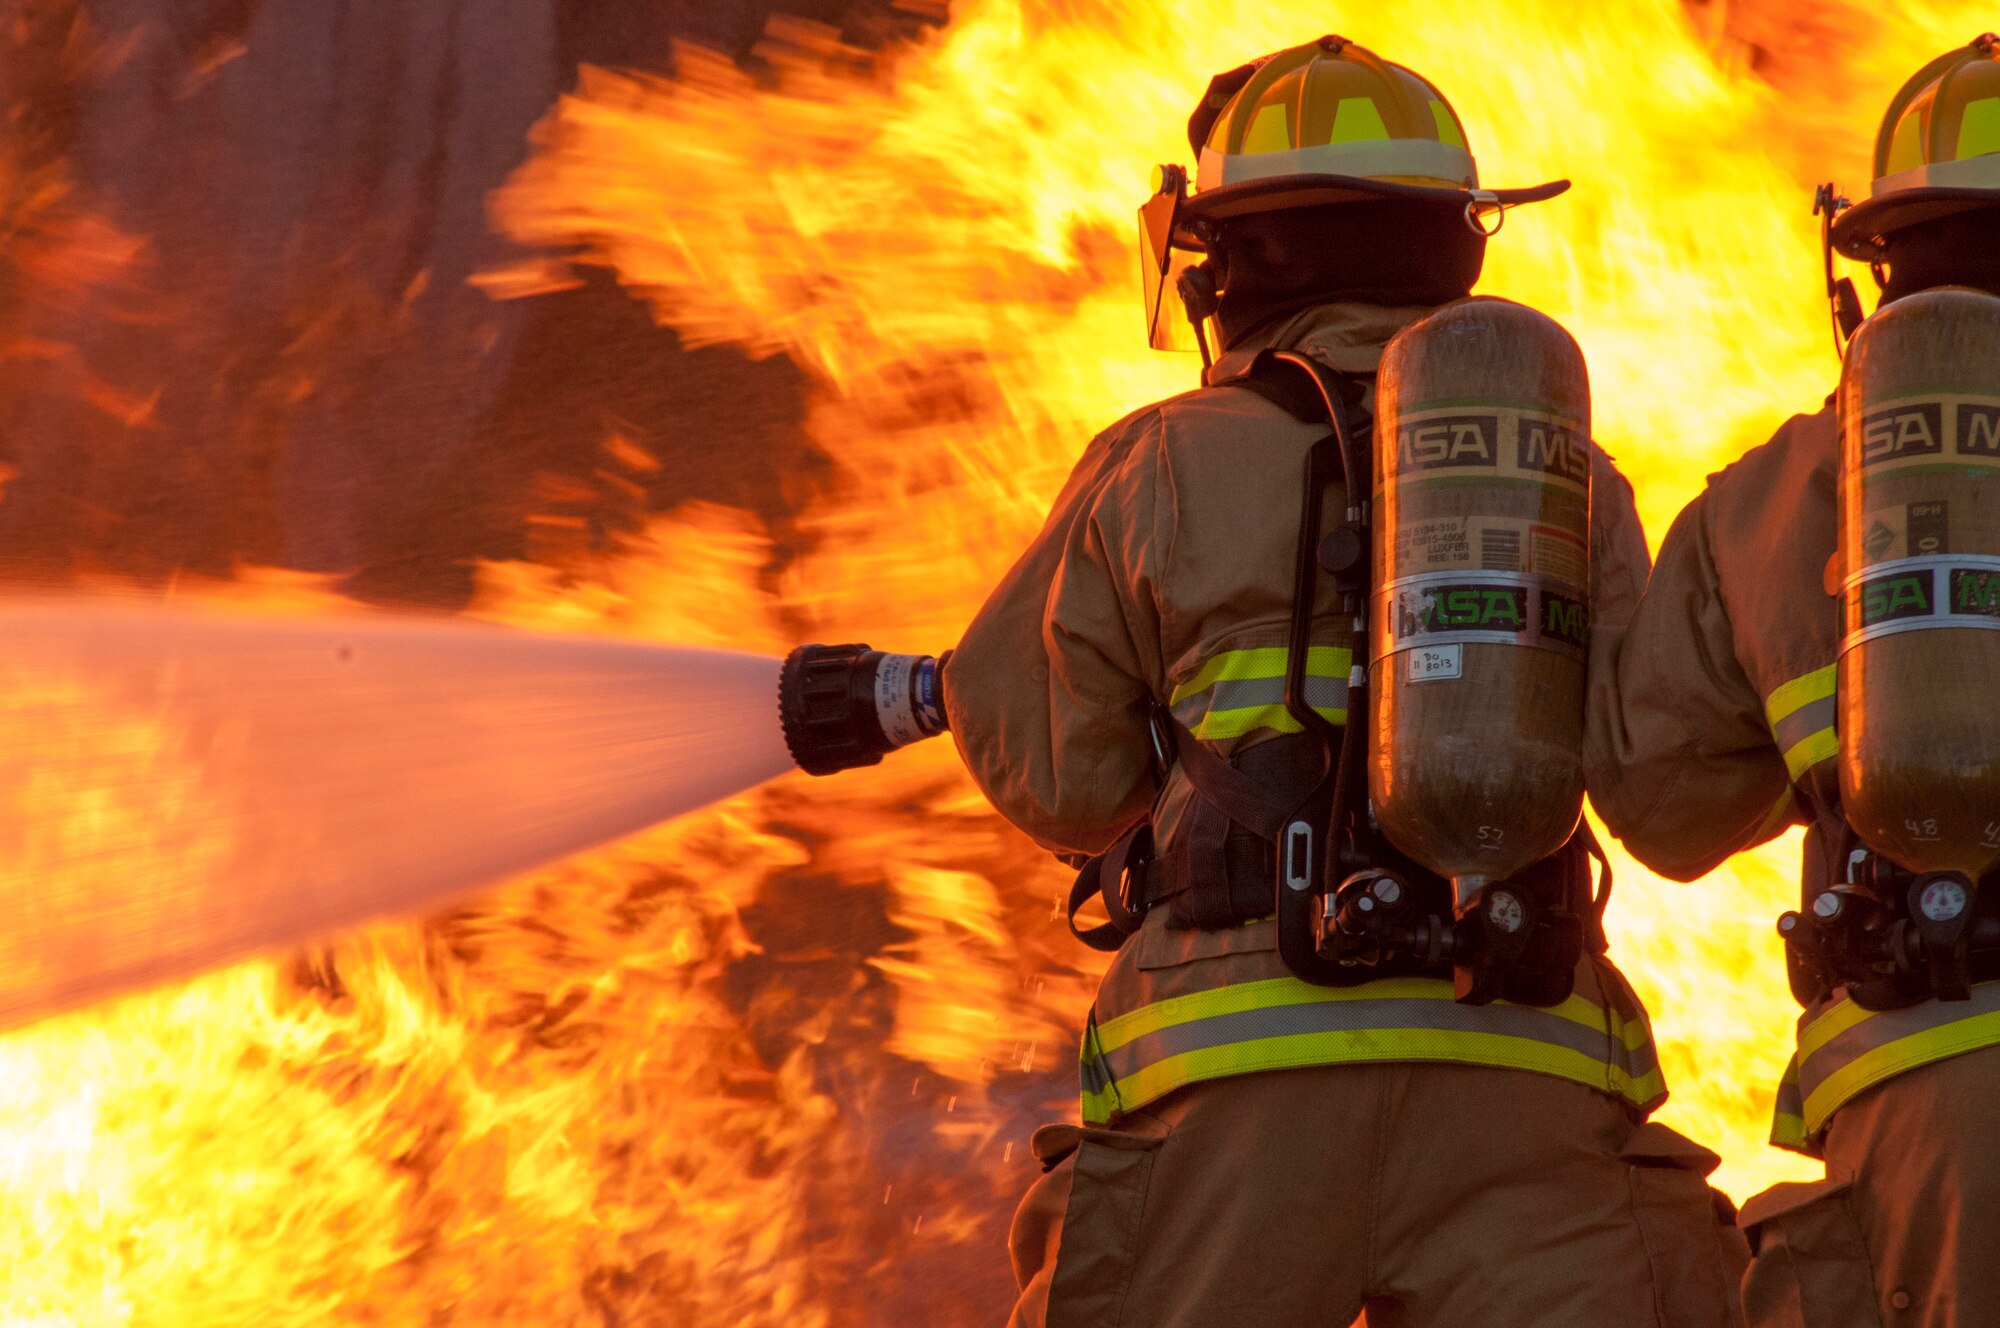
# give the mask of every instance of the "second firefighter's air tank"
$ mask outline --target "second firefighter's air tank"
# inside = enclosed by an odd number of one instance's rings
[[[1838,769],[1844,815],[1869,848],[1914,873],[1954,873],[1967,887],[2000,861],[2000,559],[2000,299],[1973,290],[1945,288],[1915,294],[1884,307],[1859,329],[1847,353],[1838,398],[1841,438],[1839,533],[1843,627],[1837,682]],[[1963,907],[1951,882],[1916,903],[1926,914]]]
[[[1580,819],[1590,545],[1590,413],[1586,365],[1576,342],[1555,321],[1523,305],[1475,297],[1446,307],[1404,329],[1386,348],[1378,381],[1374,513],[1375,596],[1370,615],[1374,712],[1368,787],[1378,824],[1400,851],[1452,882],[1458,910],[1475,907],[1486,889],[1557,851]]]

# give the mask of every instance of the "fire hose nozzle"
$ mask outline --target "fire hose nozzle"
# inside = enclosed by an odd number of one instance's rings
[[[827,645],[813,644],[796,647],[784,660],[779,679],[779,716],[785,743],[796,764],[809,774],[820,775],[877,764],[886,753],[947,730],[942,697],[940,659],[929,655],[897,655],[873,650],[865,644]]]

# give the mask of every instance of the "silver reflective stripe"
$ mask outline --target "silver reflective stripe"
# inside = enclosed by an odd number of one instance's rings
[[[1566,601],[1581,613],[1588,602],[1588,593],[1561,579],[1540,574],[1466,569],[1413,574],[1380,584],[1371,596],[1370,659],[1374,663],[1406,650],[1449,644],[1505,644],[1544,649],[1582,661],[1586,652],[1578,640],[1569,640],[1550,631],[1553,602]],[[1442,626],[1431,621],[1439,596],[1461,591],[1522,591],[1518,626]]]
[[[2000,630],[2000,617],[1988,612],[1958,612],[1952,600],[1953,574],[1960,571],[2000,575],[2000,556],[1955,554],[1918,556],[1883,560],[1848,574],[1843,582],[1843,619],[1845,630],[1840,649],[1843,654],[1870,640],[1915,631],[1949,629]],[[1928,601],[1919,611],[1868,624],[1862,622],[1866,612],[1865,587],[1887,579],[1905,582],[1920,580],[1927,587]]]
[[[1946,1029],[1974,1017],[2000,1011],[2000,982],[1974,985],[1969,1000],[1961,1002],[1927,1001],[1901,1009],[1872,1013],[1800,1058],[1797,1089],[1802,1106],[1813,1099],[1833,1075],[1892,1043],[1934,1030]],[[1913,1065],[1964,1049],[1954,1046],[1948,1051],[1916,1045],[1910,1049]],[[1833,1106],[1813,1101],[1813,1117],[1820,1120],[1831,1113]],[[1935,1049],[1940,1055],[1926,1055]]]
[[[1285,680],[1280,677],[1218,681],[1205,690],[1187,698],[1173,708],[1173,714],[1191,729],[1203,715],[1212,712],[1283,705]],[[1308,705],[1321,710],[1345,710],[1349,686],[1346,679],[1308,676],[1305,681],[1305,698]]]
[[[1804,1096],[1796,1071],[1796,1066],[1788,1066],[1788,1071],[1778,1086],[1774,1107],[1776,1114],[1802,1117]]]
[[[1099,1083],[1128,1078],[1147,1065],[1193,1051],[1286,1036],[1365,1030],[1430,1030],[1511,1036],[1566,1048],[1595,1059],[1608,1059],[1638,1080],[1657,1068],[1657,1053],[1650,1040],[1635,1050],[1627,1049],[1604,1029],[1593,1029],[1569,1019],[1529,1007],[1496,1005],[1470,1008],[1446,999],[1377,998],[1358,1000],[1318,1001],[1244,1010],[1178,1024],[1140,1036],[1103,1055]],[[1086,1061],[1086,1089],[1092,1076]]]
[[[1476,184],[1476,170],[1472,156],[1464,147],[1430,138],[1391,138],[1316,145],[1264,153],[1221,153],[1205,147],[1198,156],[1196,193],[1250,180],[1295,175],[1340,175],[1364,177],[1431,177],[1445,187],[1470,187]]]
[[[1778,750],[1785,753],[1819,731],[1831,729],[1836,725],[1837,697],[1829,695],[1805,704],[1774,722],[1771,726]]]

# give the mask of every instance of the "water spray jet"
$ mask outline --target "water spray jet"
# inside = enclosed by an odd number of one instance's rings
[[[611,639],[540,634],[459,621],[255,617],[48,598],[0,605],[0,825],[0,1028],[384,917],[427,912],[471,891],[646,828],[766,781],[790,766],[769,708],[777,660]]]

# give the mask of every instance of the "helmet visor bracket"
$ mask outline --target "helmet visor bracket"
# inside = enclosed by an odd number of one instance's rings
[[[1468,228],[1483,238],[1490,238],[1499,233],[1505,223],[1506,205],[1494,192],[1476,188],[1471,190],[1463,212],[1464,221]],[[1491,219],[1490,228],[1486,222],[1490,215]]]

